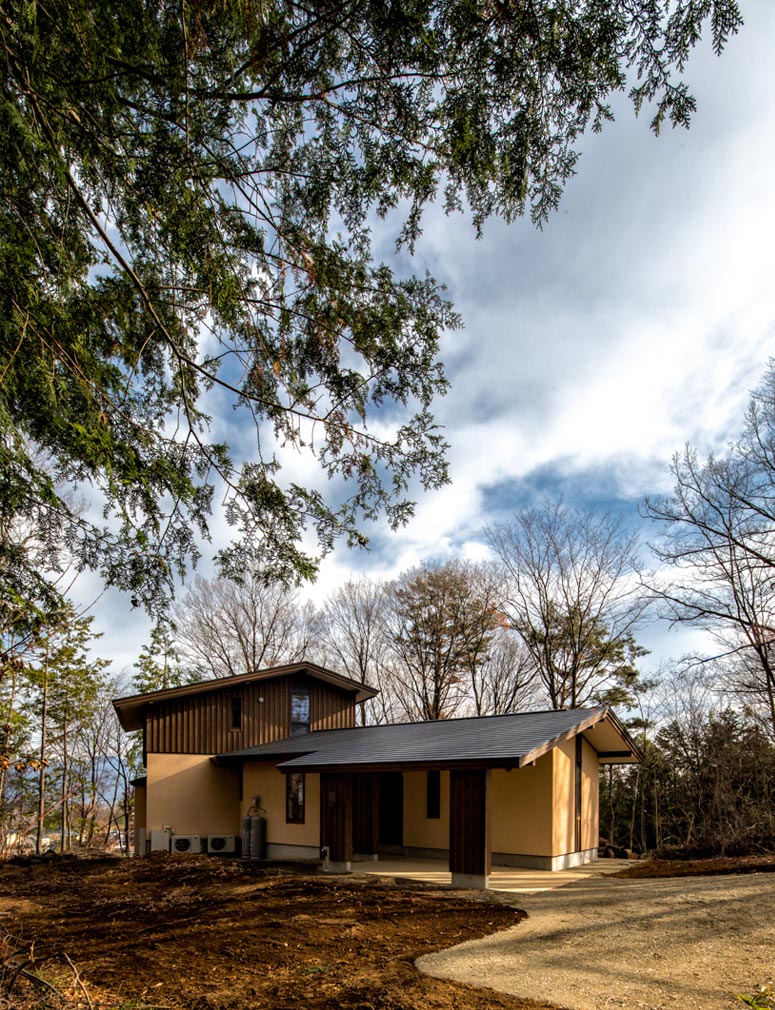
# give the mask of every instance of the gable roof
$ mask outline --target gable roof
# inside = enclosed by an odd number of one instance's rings
[[[209,680],[167,689],[114,699],[113,704],[122,727],[126,731],[141,729],[144,724],[144,715],[147,705],[223,690],[231,690],[236,686],[280,677],[307,676],[355,695],[354,702],[361,702],[379,694],[377,690],[314,663],[301,662],[273,667],[236,676]]]
[[[521,767],[530,764],[559,744],[580,734],[594,747],[602,763],[636,763],[643,759],[638,747],[609,708],[593,708],[373,726],[315,732],[220,755],[215,759],[220,763],[240,763],[245,760],[277,760],[282,771],[308,771],[387,770],[408,768]]]

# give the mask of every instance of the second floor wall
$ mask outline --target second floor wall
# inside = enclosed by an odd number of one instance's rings
[[[224,680],[218,689],[153,703],[148,706],[145,722],[145,753],[217,754],[268,743],[291,736],[295,732],[317,731],[355,726],[355,700],[353,694],[310,678],[294,678],[286,676],[237,685]],[[305,714],[305,690],[308,701]]]

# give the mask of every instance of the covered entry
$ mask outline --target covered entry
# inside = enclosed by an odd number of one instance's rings
[[[402,772],[390,771],[386,772],[359,772],[336,774],[322,772],[320,778],[321,802],[321,846],[331,863],[338,868],[352,861],[354,857],[376,859],[380,853],[394,855],[402,854],[404,850],[404,793]]]
[[[380,772],[377,777],[377,786],[379,791],[378,806],[378,852],[392,853],[404,850],[404,789],[403,772]]]
[[[277,773],[305,775],[313,797],[319,790],[319,841],[332,869],[347,870],[356,857],[374,859],[400,852],[415,858],[445,859],[456,886],[487,887],[492,865],[549,870],[565,869],[596,860],[598,839],[598,784],[600,763],[638,762],[639,750],[609,709],[590,709],[324,731],[240,753],[242,760],[271,758]],[[278,824],[270,845],[278,855],[283,851],[283,818],[269,816],[269,825]],[[314,832],[313,821],[307,821],[307,832]]]

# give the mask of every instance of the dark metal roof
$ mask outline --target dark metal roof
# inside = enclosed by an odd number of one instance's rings
[[[221,690],[232,690],[237,686],[278,677],[307,675],[312,678],[354,694],[356,703],[373,697],[380,692],[375,689],[311,662],[301,662],[264,669],[226,678],[219,678],[112,700],[122,727],[128,731],[143,728],[145,708],[151,704]]]
[[[619,763],[637,762],[641,757],[637,747],[609,709],[593,708],[414,723],[384,725],[316,732],[221,755],[216,759],[223,762],[250,760],[276,760],[282,770],[318,771],[331,770],[422,767],[519,767],[530,763],[562,742],[583,732],[603,761]]]

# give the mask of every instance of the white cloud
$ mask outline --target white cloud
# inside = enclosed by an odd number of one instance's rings
[[[691,130],[650,135],[647,115],[636,122],[624,97],[617,104],[618,120],[601,135],[586,138],[577,176],[569,185],[560,210],[540,233],[524,220],[510,227],[491,221],[477,243],[467,220],[430,209],[414,263],[402,265],[445,281],[467,328],[446,336],[442,350],[453,389],[437,408],[449,442],[452,486],[419,497],[416,519],[394,535],[381,526],[374,528],[374,553],[355,555],[342,548],[324,563],[319,581],[310,592],[317,600],[351,574],[392,575],[431,558],[484,556],[482,529],[509,505],[508,490],[543,473],[545,484],[605,499],[637,501],[646,493],[667,490],[669,456],[689,440],[704,453],[722,447],[738,430],[748,395],[775,349],[772,236],[775,224],[775,192],[770,179],[775,147],[775,95],[771,82],[771,55],[775,41],[775,14],[766,0],[753,0],[745,12],[748,23],[719,60],[705,47],[692,58],[686,75],[700,105]],[[327,484],[309,455],[288,456],[286,476],[322,488]],[[247,453],[253,434],[237,427],[227,409],[214,434],[237,435]],[[680,639],[657,628],[652,634],[661,651]],[[389,258],[393,236],[388,237],[381,252]],[[216,521],[217,540],[229,533]]]

